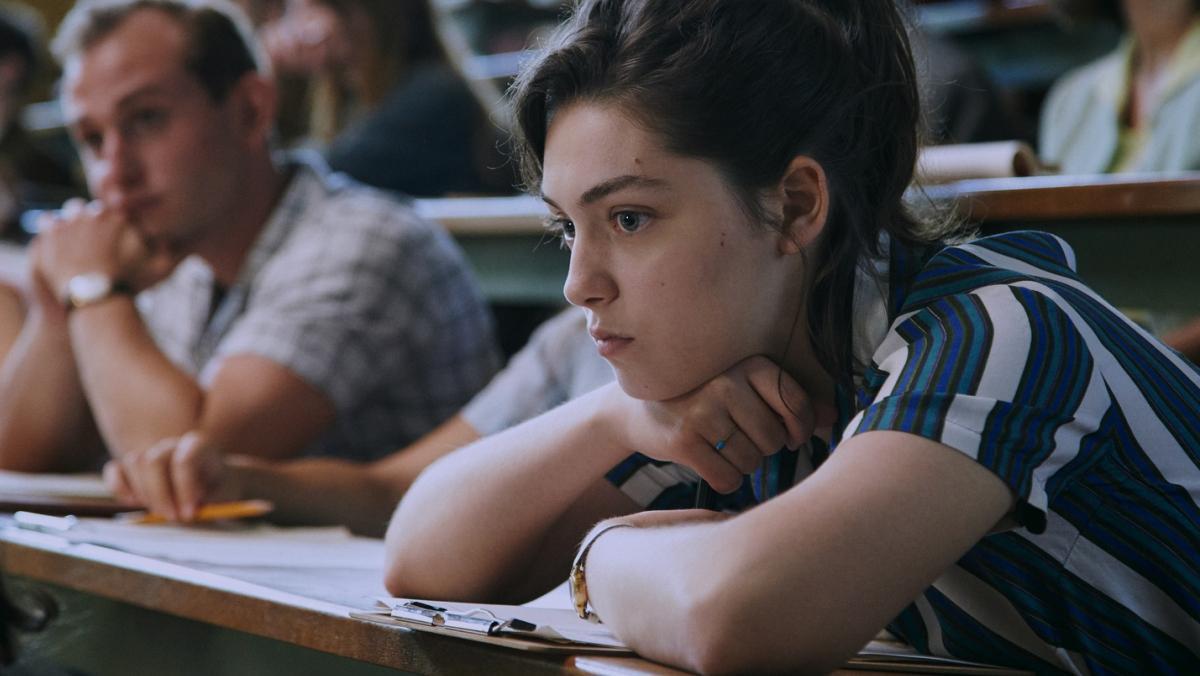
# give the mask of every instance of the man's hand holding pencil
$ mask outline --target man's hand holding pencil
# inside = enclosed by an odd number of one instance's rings
[[[119,501],[147,508],[155,517],[168,521],[189,521],[201,520],[204,504],[240,500],[240,490],[233,482],[225,480],[225,461],[222,453],[199,433],[191,432],[178,438],[165,439],[146,450],[110,460],[104,468],[104,479]]]

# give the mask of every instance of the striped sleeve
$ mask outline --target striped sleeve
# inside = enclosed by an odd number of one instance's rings
[[[1111,398],[1082,337],[1069,316],[1038,290],[1020,285],[998,284],[941,297],[896,321],[873,357],[874,366],[867,374],[868,388],[877,391],[871,403],[849,423],[845,437],[879,429],[915,434],[956,449],[991,470],[1011,488],[1018,499],[1017,521],[1034,533],[1045,530],[1047,507],[1064,485],[1059,474],[1093,458],[1079,459],[1079,450],[1090,446],[1084,441],[1097,435]],[[1105,446],[1092,444],[1101,453]]]
[[[637,452],[629,456],[606,474],[606,479],[630,498],[643,509],[649,510],[690,508],[694,505],[696,488],[700,478],[689,468],[679,464],[655,460]]]

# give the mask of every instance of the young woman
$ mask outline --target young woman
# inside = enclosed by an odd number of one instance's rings
[[[565,296],[588,313],[597,349],[614,367],[618,382],[437,461],[404,497],[390,528],[387,585],[395,595],[522,601],[571,575],[576,601],[646,657],[702,671],[830,670],[886,626],[921,651],[1051,672],[1196,671],[1200,666],[1200,373],[1119,315],[1077,279],[1069,246],[1049,234],[1019,233],[952,245],[908,216],[901,198],[913,174],[919,109],[903,19],[891,0],[586,0],[516,84],[514,104],[531,185],[543,196],[572,254]],[[690,506],[697,476],[721,493],[723,511],[639,509]]]

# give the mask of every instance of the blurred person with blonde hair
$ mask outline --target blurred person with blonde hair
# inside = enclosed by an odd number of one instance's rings
[[[435,12],[428,0],[290,0],[281,16],[259,28],[276,73],[285,80],[303,77],[309,90],[303,141],[323,147],[331,166],[371,185],[421,197],[455,193],[512,192],[514,179],[497,149],[498,131],[481,100],[457,68],[440,35]]]

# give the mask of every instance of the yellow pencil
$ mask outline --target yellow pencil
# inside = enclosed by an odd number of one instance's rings
[[[275,507],[271,501],[255,499],[251,500],[215,503],[206,504],[199,507],[192,522],[207,522],[219,520],[250,518],[261,516],[271,512]],[[120,515],[122,519],[129,523],[138,524],[157,524],[170,522],[167,518],[157,513],[142,511]]]

